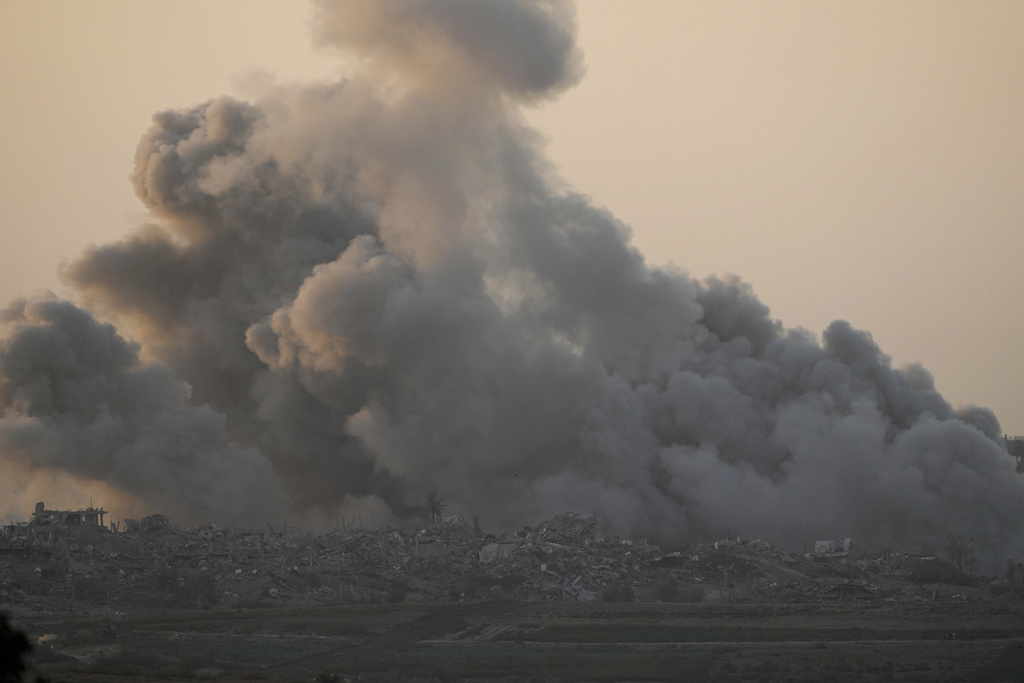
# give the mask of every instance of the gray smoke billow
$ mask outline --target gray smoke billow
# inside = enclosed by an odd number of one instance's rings
[[[851,536],[868,545],[901,541],[940,544],[947,533],[972,537],[988,563],[1021,556],[1024,487],[1002,447],[998,422],[985,408],[953,409],[934,389],[932,377],[919,365],[896,370],[867,334],[840,320],[817,337],[782,326],[739,278],[692,279],[685,272],[648,266],[616,218],[560,186],[518,109],[569,88],[583,73],[571,6],[559,1],[369,0],[316,5],[316,41],[359,58],[359,72],[340,83],[276,86],[251,103],[223,97],[190,109],[160,112],[139,144],[132,181],[154,220],[117,243],[91,248],[63,270],[63,278],[80,293],[80,307],[54,300],[25,301],[8,310],[0,350],[0,444],[6,469],[66,471],[196,516],[262,520],[278,501],[295,516],[356,510],[385,520],[412,514],[430,489],[440,490],[452,511],[479,515],[486,525],[513,525],[565,509],[596,511],[610,533],[646,532],[685,540],[735,532],[798,546],[811,539]]]
[[[0,448],[6,468],[56,468],[81,478],[102,480],[148,500],[150,504],[184,515],[197,508],[225,520],[242,520],[264,511],[272,513],[281,505],[271,464],[258,450],[226,444],[225,417],[208,406],[190,406],[188,386],[174,377],[165,365],[139,361],[137,345],[127,342],[108,324],[100,324],[87,312],[68,302],[42,298],[32,301],[17,301],[2,312],[3,330],[0,341]]]

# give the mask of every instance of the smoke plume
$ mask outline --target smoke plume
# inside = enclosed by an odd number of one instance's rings
[[[971,537],[989,562],[1021,554],[1024,487],[1002,448],[996,418],[984,408],[952,409],[922,367],[894,368],[867,333],[835,321],[820,337],[782,326],[739,278],[694,279],[680,270],[651,267],[630,243],[629,228],[582,196],[563,189],[519,108],[559,94],[583,74],[571,4],[552,1],[356,0],[317,3],[314,32],[318,43],[357,58],[358,72],[338,83],[273,86],[251,103],[222,97],[189,109],[160,112],[139,143],[132,182],[154,219],[117,243],[91,248],[62,270],[82,306],[55,300],[20,301],[7,312],[0,351],[0,446],[5,469],[69,474],[106,483],[129,495],[194,517],[260,520],[275,514],[274,501],[306,517],[354,510],[392,520],[413,514],[432,488],[441,492],[452,511],[479,515],[486,525],[515,525],[564,509],[597,511],[607,531],[692,539],[732,532],[798,546],[811,539],[851,536],[868,545],[901,541],[940,544],[947,533]]]
[[[225,418],[208,406],[190,407],[188,386],[174,378],[166,366],[156,363],[143,364],[138,361],[137,346],[126,341],[108,324],[99,324],[86,312],[63,300],[17,301],[3,313],[4,330],[0,342],[0,445],[5,467],[12,471],[37,469],[62,471],[78,477],[102,481],[186,517],[196,508],[226,520],[243,520],[261,510],[274,511],[276,488],[270,463],[258,451],[225,445]]]

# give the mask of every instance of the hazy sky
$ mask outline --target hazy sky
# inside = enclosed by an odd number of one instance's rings
[[[583,0],[577,9],[588,72],[581,85],[528,115],[549,139],[549,155],[567,183],[633,226],[636,243],[654,264],[672,262],[696,275],[739,273],[784,324],[819,331],[837,317],[869,331],[897,364],[920,361],[935,375],[938,388],[951,402],[991,406],[1009,433],[1024,434],[1024,318],[1019,301],[1024,280],[1024,2],[722,2]],[[146,219],[128,181],[136,143],[158,109],[189,106],[220,94],[245,95],[248,84],[274,76],[282,80],[336,78],[345,72],[334,54],[313,52],[307,36],[308,7],[295,2],[214,1],[57,3],[0,1],[0,302],[47,287],[64,295],[56,271],[89,243],[109,242]]]

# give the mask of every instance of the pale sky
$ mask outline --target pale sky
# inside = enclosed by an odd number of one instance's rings
[[[774,2],[581,0],[577,16],[588,72],[579,86],[528,115],[547,137],[549,155],[567,183],[633,226],[635,242],[653,264],[673,263],[696,276],[735,273],[746,279],[783,324],[819,332],[837,317],[869,331],[896,363],[923,362],[948,400],[991,407],[1009,434],[1024,434],[1024,315],[1019,304],[1024,278],[1024,2]],[[147,219],[128,182],[136,143],[157,110],[186,107],[224,93],[244,96],[246,83],[270,73],[283,80],[336,78],[345,72],[335,56],[309,47],[306,4],[255,0],[44,2],[0,1],[0,301],[47,288],[69,296],[57,280],[58,265],[92,243],[109,242]]]

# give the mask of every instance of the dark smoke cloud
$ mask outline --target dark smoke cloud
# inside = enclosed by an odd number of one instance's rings
[[[89,479],[105,481],[189,519],[197,509],[227,521],[251,520],[256,513],[278,512],[277,483],[269,463],[258,451],[227,445],[224,417],[207,406],[189,406],[189,388],[159,363],[140,364],[136,347],[119,336],[111,325],[97,323],[88,313],[63,300],[39,299],[16,302],[3,313],[4,330],[0,342],[0,445],[6,470],[58,469]]]
[[[1024,488],[1000,444],[998,421],[985,408],[952,409],[920,366],[895,370],[868,334],[836,321],[821,336],[785,329],[739,278],[695,280],[681,271],[651,267],[629,242],[629,228],[582,197],[562,190],[516,108],[571,86],[582,72],[570,5],[554,2],[423,1],[319,3],[315,19],[319,41],[361,58],[361,71],[339,84],[273,87],[252,104],[223,97],[188,110],[160,112],[139,145],[132,182],[156,221],[119,242],[90,249],[62,272],[85,305],[140,343],[147,365],[114,330],[65,302],[33,302],[9,318],[3,354],[4,458],[23,467],[58,468],[209,515],[266,516],[253,507],[279,487],[293,514],[357,510],[380,519],[407,515],[436,487],[455,511],[479,514],[485,523],[515,525],[564,508],[597,511],[609,531],[691,538],[734,532],[799,546],[809,540],[850,535],[869,545],[898,541],[940,544],[947,533],[973,537],[987,561],[1020,554]],[[66,339],[39,344],[18,341],[33,335]]]

